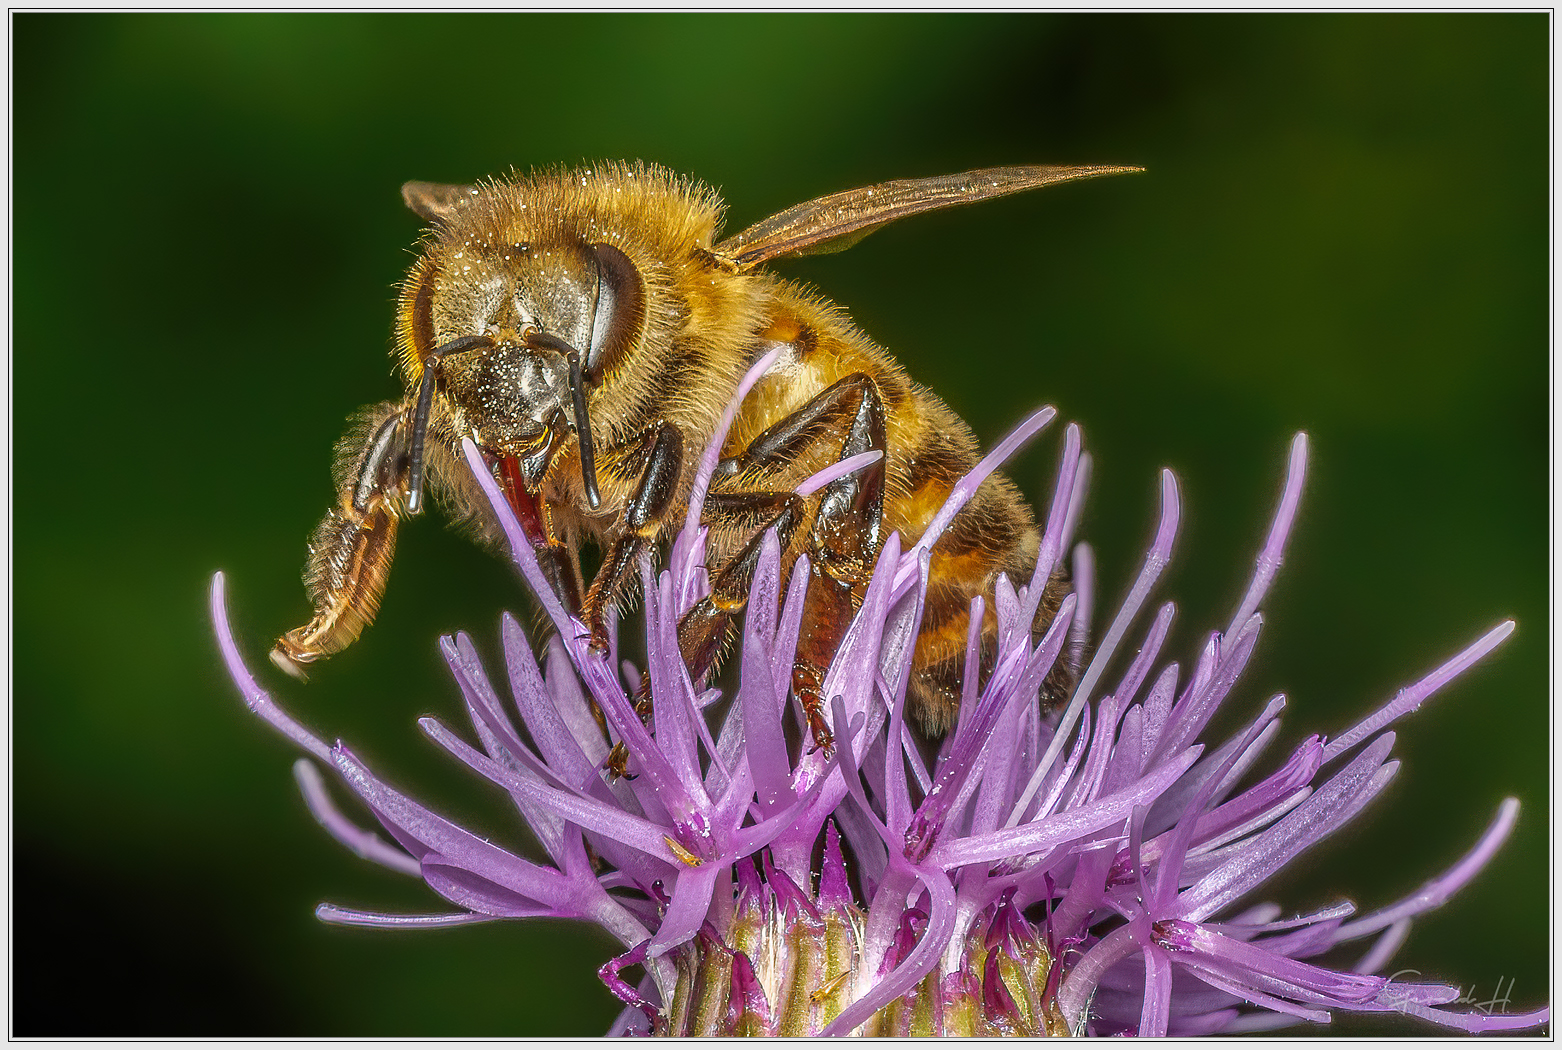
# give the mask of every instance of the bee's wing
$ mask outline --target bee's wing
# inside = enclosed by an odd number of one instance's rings
[[[407,207],[422,218],[434,223],[444,223],[453,215],[459,201],[477,191],[475,186],[444,184],[413,180],[403,184],[402,195]]]
[[[1032,165],[980,169],[957,174],[923,179],[897,180],[829,195],[791,207],[715,245],[712,251],[742,269],[782,256],[831,253],[847,249],[887,222],[925,211],[964,204],[1066,181],[1144,170],[1129,166],[1050,166]]]

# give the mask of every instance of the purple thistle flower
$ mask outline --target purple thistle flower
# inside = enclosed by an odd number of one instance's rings
[[[456,910],[409,917],[320,905],[325,922],[382,927],[428,927],[538,916],[592,920],[625,946],[599,975],[627,1007],[609,1034],[1184,1035],[1261,1030],[1344,1012],[1397,1012],[1468,1032],[1537,1027],[1550,1010],[1507,1016],[1446,1010],[1460,989],[1379,977],[1416,915],[1436,907],[1477,874],[1512,831],[1519,804],[1510,798],[1467,856],[1407,899],[1358,917],[1349,901],[1300,917],[1249,899],[1274,873],[1354,818],[1395,776],[1392,724],[1497,645],[1514,627],[1506,621],[1332,741],[1309,737],[1264,777],[1253,772],[1280,729],[1281,695],[1226,741],[1205,745],[1199,738],[1247,664],[1263,625],[1259,608],[1279,567],[1298,504],[1308,455],[1305,434],[1293,441],[1285,490],[1247,591],[1226,630],[1209,633],[1188,675],[1174,662],[1155,670],[1175,606],[1161,606],[1114,686],[1106,678],[1168,560],[1181,513],[1175,476],[1163,472],[1161,522],[1139,575],[1062,710],[1043,715],[1035,701],[1041,681],[1062,654],[1085,654],[1094,575],[1088,546],[1073,548],[1075,589],[1039,640],[1030,631],[1044,584],[1071,541],[1091,465],[1070,425],[1033,578],[996,584],[999,642],[992,672],[982,683],[973,632],[959,718],[929,767],[905,720],[906,687],[927,583],[929,550],[956,511],[999,464],[1054,418],[1049,407],[1027,419],[957,487],[926,534],[908,548],[893,534],[824,682],[836,747],[830,755],[787,740],[807,731],[788,689],[808,573],[796,570],[782,595],[779,546],[771,535],[756,570],[738,652],[740,686],[718,725],[710,714],[720,692],[693,684],[676,645],[678,618],[709,592],[699,513],[727,424],[769,357],[751,371],[703,458],[687,517],[661,573],[642,567],[654,728],[641,723],[631,700],[641,672],[587,649],[588,635],[555,598],[506,502],[469,444],[466,456],[508,535],[516,563],[556,627],[540,667],[521,628],[507,615],[501,626],[511,705],[505,705],[466,635],[440,641],[465,702],[477,746],[432,717],[420,723],[431,739],[508,792],[548,857],[528,860],[448,821],[390,787],[341,744],[329,746],[279,708],[247,671],[228,626],[221,573],[212,582],[212,613],[228,669],[251,709],[337,775],[376,817],[393,842],[357,826],[338,810],[314,761],[294,765],[307,804],[326,830],[356,854],[423,880]],[[614,780],[602,768],[613,742],[626,743],[635,777]],[[1311,962],[1341,945],[1372,938],[1364,955],[1342,967]],[[874,458],[839,463],[803,487],[812,490]]]

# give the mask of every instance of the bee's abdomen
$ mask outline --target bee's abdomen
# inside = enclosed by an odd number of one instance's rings
[[[1031,511],[1013,484],[999,473],[987,479],[932,546],[928,590],[908,691],[911,709],[926,730],[937,736],[951,729],[960,705],[969,638],[972,599],[980,595],[984,600],[979,639],[980,684],[984,684],[995,657],[997,625],[993,596],[998,574],[1005,574],[1016,588],[1030,582],[1040,541]],[[917,406],[901,418],[904,455],[895,456],[903,468],[885,509],[886,524],[912,541],[920,536],[959,480],[977,465],[980,454],[967,426],[931,395],[921,391]],[[1069,584],[1066,574],[1055,574],[1048,584],[1034,628],[1040,630],[1050,623]],[[1066,668],[1050,676],[1043,688],[1043,703],[1053,702],[1071,686]]]

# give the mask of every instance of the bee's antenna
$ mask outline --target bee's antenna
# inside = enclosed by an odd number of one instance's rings
[[[431,350],[424,359],[417,401],[414,414],[409,456],[409,477],[406,508],[409,515],[421,514],[422,503],[426,436],[439,364],[446,355],[492,345],[492,340],[486,336],[464,336]]]
[[[588,503],[593,510],[600,506],[601,501],[596,472],[593,441],[584,385],[582,364],[580,352],[563,340],[547,332],[532,329],[525,337],[527,344],[535,348],[553,351],[565,358],[569,368],[569,385],[576,432],[578,438],[584,489]]]

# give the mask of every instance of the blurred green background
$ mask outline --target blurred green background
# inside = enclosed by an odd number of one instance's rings
[[[1186,660],[1232,610],[1273,506],[1290,434],[1307,428],[1315,453],[1302,514],[1254,665],[1229,705],[1244,714],[1281,689],[1292,701],[1283,740],[1340,730],[1506,616],[1520,625],[1505,647],[1401,727],[1399,781],[1340,841],[1308,855],[1272,892],[1289,908],[1350,896],[1369,908],[1408,892],[1463,853],[1507,794],[1526,805],[1514,840],[1476,884],[1416,929],[1397,961],[1491,998],[1501,981],[1519,1009],[1548,998],[1548,15],[969,16],[935,15],[23,15],[13,16],[13,1032],[22,1035],[594,1035],[616,1012],[593,972],[613,949],[594,929],[537,922],[405,935],[326,928],[311,917],[319,899],[395,911],[437,907],[428,890],[347,856],[312,823],[290,784],[291,748],[246,713],[220,668],[205,609],[209,574],[221,567],[251,664],[288,708],[329,737],[341,735],[393,782],[507,841],[517,838],[505,804],[420,737],[416,715],[460,716],[435,637],[465,628],[493,653],[498,610],[524,602],[502,565],[427,519],[406,529],[380,622],[301,687],[264,662],[270,640],[308,615],[298,575],[308,534],[330,501],[329,451],[351,410],[398,393],[387,362],[393,294],[420,226],[397,195],[406,178],[458,181],[508,169],[605,158],[654,160],[722,188],[731,231],[809,197],[873,181],[1021,162],[1144,164],[1146,174],[1063,187],[903,223],[838,256],[784,263],[785,273],[818,285],[991,441],[1042,401],[1082,424],[1097,467],[1083,535],[1096,545],[1104,607],[1124,591],[1154,522],[1157,467],[1176,469],[1188,507],[1175,561],[1159,592],[1180,601],[1172,654]],[[1055,434],[1012,470],[1034,499],[1051,484]],[[1337,1032],[1428,1032],[1423,1026],[1339,1022]]]

